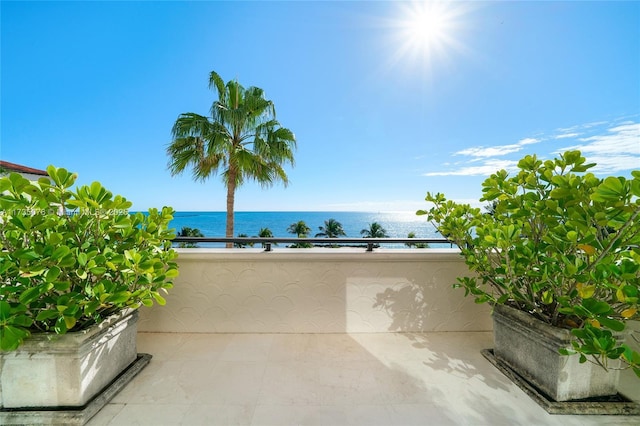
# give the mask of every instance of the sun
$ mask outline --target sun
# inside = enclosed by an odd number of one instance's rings
[[[407,41],[412,47],[422,49],[427,49],[435,47],[445,41],[447,37],[447,30],[451,25],[445,12],[447,12],[441,7],[429,6],[423,3],[415,5],[413,9],[409,10],[407,18],[404,20],[405,34]]]
[[[463,17],[467,13],[466,2],[446,1],[415,1],[401,4],[398,10],[398,15],[393,21],[394,36],[396,49],[391,59],[395,62],[401,62],[409,58],[412,62],[417,63],[422,67],[433,67],[439,62],[445,62],[456,51],[465,49],[459,39],[463,24]]]

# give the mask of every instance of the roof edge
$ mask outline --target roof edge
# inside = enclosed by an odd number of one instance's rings
[[[43,176],[48,176],[48,173],[46,171],[17,164],[1,160],[0,161],[0,167],[6,170],[11,172],[26,173]]]

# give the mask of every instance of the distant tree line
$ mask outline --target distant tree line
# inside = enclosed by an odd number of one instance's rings
[[[330,239],[334,239],[347,236],[341,223],[333,218],[324,221],[324,225],[318,228],[320,232],[316,233],[315,238],[324,237]],[[360,233],[363,238],[388,238],[389,236],[385,228],[377,222],[369,223],[368,228],[361,229]],[[287,232],[295,235],[300,239],[308,238],[312,230],[303,220],[293,223],[287,228]],[[196,228],[183,227],[177,236],[200,237],[204,235]],[[273,233],[270,229],[265,227],[260,229],[257,237],[266,238],[274,237]],[[313,244],[301,241],[290,245],[291,248],[312,248]],[[427,243],[405,243],[406,247],[425,248],[430,247]],[[237,242],[233,244],[235,248],[253,247],[254,243],[247,243]],[[178,247],[197,247],[197,243],[189,243],[181,242]],[[409,232],[406,238],[416,238],[415,232]],[[237,238],[247,238],[248,234],[237,234]],[[337,247],[340,245],[334,244],[329,244],[330,247]],[[380,246],[376,243],[376,247]]]

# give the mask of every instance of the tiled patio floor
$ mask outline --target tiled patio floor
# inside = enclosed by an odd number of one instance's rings
[[[549,415],[481,356],[480,350],[492,346],[492,333],[364,334],[165,334],[139,333],[137,351],[153,354],[152,362],[88,424],[92,426],[105,425],[558,425],[640,425],[640,416],[577,416]]]

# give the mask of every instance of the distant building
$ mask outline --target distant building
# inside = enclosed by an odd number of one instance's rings
[[[18,173],[27,179],[32,181],[36,181],[42,177],[49,177],[46,171],[25,166],[0,160],[0,175],[6,175],[12,172]]]

